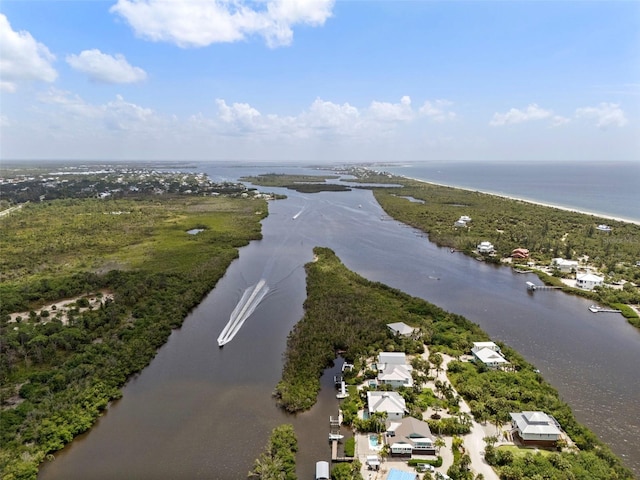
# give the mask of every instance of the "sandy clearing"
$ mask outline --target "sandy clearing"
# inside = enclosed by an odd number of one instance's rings
[[[38,314],[44,310],[49,311],[49,317],[39,318],[45,323],[53,319],[59,319],[64,325],[68,325],[69,321],[68,316],[68,312],[73,308],[77,308],[76,303],[79,299],[86,298],[91,306],[77,309],[80,313],[89,309],[94,309],[99,307],[107,300],[113,300],[114,296],[112,292],[106,291],[99,292],[65,299],[45,305],[34,311]],[[30,314],[29,310],[24,312],[18,312],[10,314],[10,318],[9,323],[13,322],[17,322],[18,316],[28,321]]]

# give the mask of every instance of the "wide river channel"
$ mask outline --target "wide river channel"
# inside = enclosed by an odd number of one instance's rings
[[[382,282],[475,321],[496,340],[502,340],[526,356],[559,391],[579,419],[608,444],[640,477],[640,334],[618,314],[590,313],[587,300],[555,291],[527,292],[525,281],[537,282],[535,275],[513,273],[509,268],[492,266],[436,246],[417,231],[387,217],[368,190],[335,193],[301,194],[287,190],[262,188],[287,194],[288,199],[269,203],[269,216],[263,222],[263,239],[240,249],[240,255],[217,285],[160,350],[150,365],[126,384],[121,400],[114,402],[91,430],[78,438],[41,467],[40,480],[147,479],[244,479],[265,445],[271,430],[281,423],[293,423],[300,447],[297,459],[299,479],[311,479],[317,460],[329,460],[329,416],[339,413],[330,371],[325,375],[319,401],[310,411],[294,416],[281,412],[271,394],[280,377],[287,334],[302,316],[305,293],[304,264],[312,260],[312,249],[319,245],[333,249],[346,266],[370,280]],[[216,340],[246,288],[264,278],[270,290],[230,343],[219,349]],[[209,174],[216,180],[220,174],[211,167]],[[239,174],[266,173],[258,169]],[[306,172],[288,168],[281,171]]]

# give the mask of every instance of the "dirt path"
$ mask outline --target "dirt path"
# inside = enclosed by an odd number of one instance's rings
[[[499,480],[499,477],[489,464],[485,461],[482,453],[485,447],[484,439],[487,435],[483,426],[473,420],[472,419],[471,432],[463,437],[465,449],[471,460],[471,469],[476,475],[480,473],[484,476],[485,480]],[[443,458],[443,466],[437,470],[446,471],[453,461],[453,456],[451,453],[451,439],[447,438],[447,446],[441,449],[440,454]],[[445,354],[441,354],[443,358],[442,366],[435,379],[451,384],[446,374],[447,366],[454,358]],[[464,398],[460,397],[460,410],[470,414],[470,409]],[[429,353],[425,347],[425,352],[422,356],[428,361]],[[453,389],[456,396],[460,395]]]

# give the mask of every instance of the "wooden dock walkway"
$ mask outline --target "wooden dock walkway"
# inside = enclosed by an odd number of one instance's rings
[[[332,440],[332,451],[331,458],[332,462],[336,463],[343,462],[353,462],[354,458],[355,457],[339,457],[338,454],[338,441],[336,440]]]

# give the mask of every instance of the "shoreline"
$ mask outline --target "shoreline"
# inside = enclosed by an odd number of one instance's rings
[[[581,210],[573,207],[561,206],[534,200],[518,197],[512,195],[487,191],[465,187],[440,183],[403,175],[392,174],[392,175],[422,183],[443,187],[453,188],[470,192],[476,192],[488,195],[492,195],[500,198],[528,203],[535,205],[586,215],[619,222],[640,225],[640,220],[631,220],[631,219]]]

